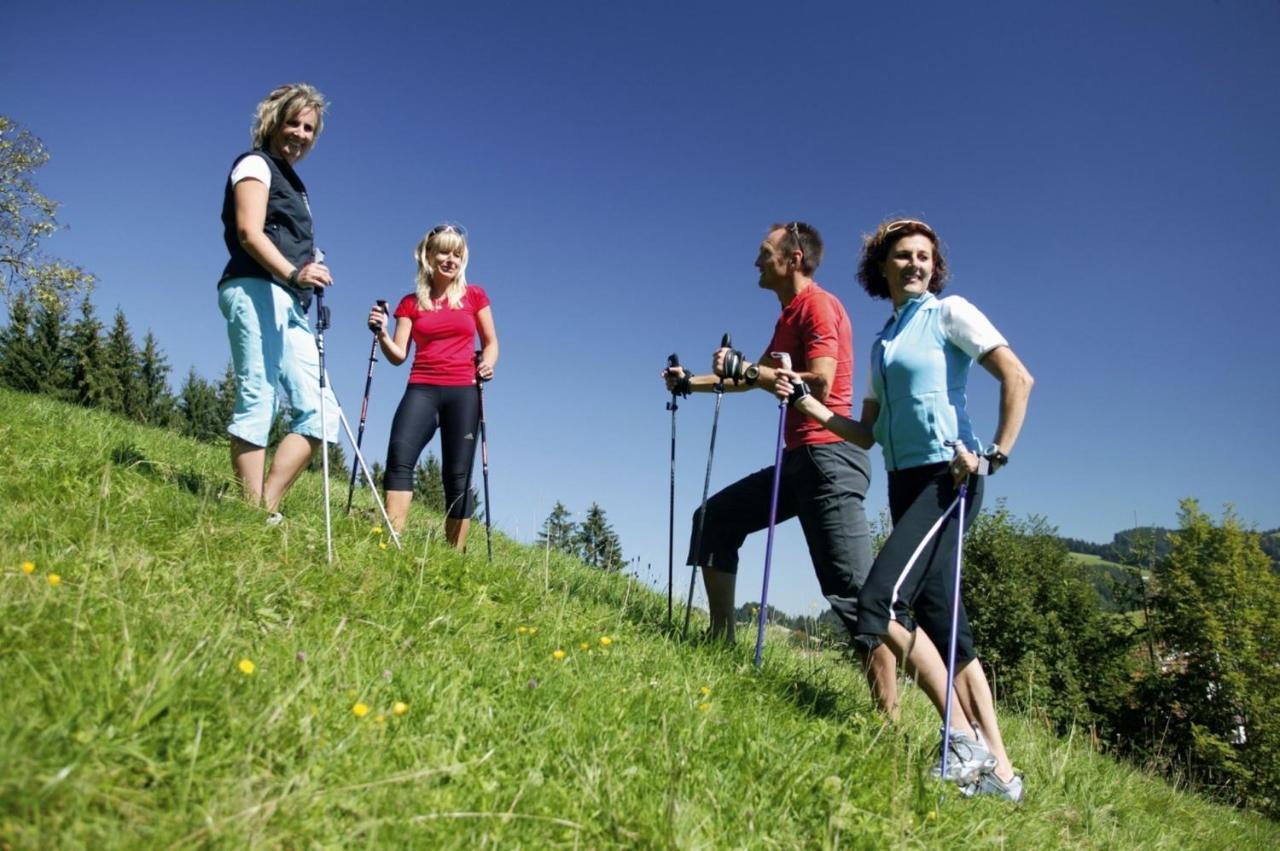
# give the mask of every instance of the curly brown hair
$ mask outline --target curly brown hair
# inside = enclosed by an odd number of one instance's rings
[[[918,234],[928,237],[933,245],[934,261],[934,273],[928,285],[929,292],[937,294],[944,288],[948,272],[947,266],[940,239],[928,224],[920,220],[899,218],[883,221],[872,234],[864,236],[862,253],[857,272],[857,278],[867,293],[874,298],[890,299],[891,295],[882,267],[894,245],[903,237]]]

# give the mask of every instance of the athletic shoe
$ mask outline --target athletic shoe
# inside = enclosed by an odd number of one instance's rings
[[[952,731],[948,737],[949,749],[946,780],[963,787],[976,783],[982,777],[993,771],[997,764],[997,760],[983,744],[958,731]],[[939,779],[942,775],[941,755],[931,771],[931,776]]]
[[[269,514],[265,521],[267,526],[272,527],[280,525],[285,520],[281,512],[274,512]]]
[[[1022,777],[1015,774],[1013,778],[1006,783],[992,772],[982,774],[976,783],[961,789],[961,793],[967,797],[987,795],[1002,799],[1017,804],[1022,803],[1024,796],[1024,786]]]

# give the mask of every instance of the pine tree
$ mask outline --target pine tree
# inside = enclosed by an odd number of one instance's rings
[[[236,398],[236,379],[233,362],[229,360],[226,365],[225,371],[217,390],[218,410],[218,416],[221,427],[221,431],[225,432],[233,417]]]
[[[580,559],[587,565],[609,571],[619,571],[625,563],[619,539],[607,520],[604,510],[597,503],[592,503],[583,522],[579,525],[575,538],[576,551]]]
[[[133,420],[141,420],[143,415],[140,358],[124,312],[117,306],[112,327],[107,336],[105,346],[106,388],[104,392],[104,402],[109,409],[124,414]]]
[[[81,301],[81,317],[72,327],[69,335],[68,346],[71,358],[71,399],[84,406],[95,407],[103,405],[109,383],[105,365],[105,354],[102,336],[102,324],[96,317],[92,304],[87,297]]]
[[[35,364],[35,345],[31,330],[33,318],[29,300],[20,293],[9,306],[9,323],[0,334],[0,383],[14,389],[30,392],[40,392],[40,377]]]
[[[71,357],[64,337],[63,324],[66,317],[66,308],[62,303],[50,300],[42,303],[36,315],[32,339],[31,373],[35,382],[34,390],[58,399],[66,400],[70,397],[72,380]]]
[[[220,420],[217,393],[216,389],[196,372],[192,366],[179,393],[178,406],[181,424],[180,430],[183,434],[203,441],[212,442],[218,440],[224,432]]]
[[[414,471],[414,496],[430,509],[443,513],[446,511],[446,499],[441,479],[442,469],[440,462],[433,453],[428,452],[425,460],[419,462]],[[472,517],[478,517],[481,513],[481,499],[475,487],[470,487],[470,494],[473,507]]]
[[[575,550],[575,542],[577,530],[577,524],[572,521],[570,511],[558,500],[538,533],[537,546],[544,548],[548,547],[564,553],[573,554]]]
[[[139,421],[147,425],[166,426],[171,422],[174,415],[174,400],[169,387],[168,380],[170,369],[167,360],[161,351],[154,335],[149,330],[144,340],[144,346],[139,356]]]

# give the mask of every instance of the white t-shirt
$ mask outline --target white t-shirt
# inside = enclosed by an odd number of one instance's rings
[[[270,187],[271,181],[271,172],[265,158],[259,154],[251,154],[244,157],[234,166],[230,176],[231,185],[233,186],[246,179],[255,179]]]

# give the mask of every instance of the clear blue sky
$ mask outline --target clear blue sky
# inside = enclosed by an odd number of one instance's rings
[[[641,571],[665,583],[669,423],[659,371],[672,350],[702,372],[723,331],[753,359],[767,342],[779,305],[756,287],[755,248],[771,221],[805,219],[823,231],[828,251],[816,278],[843,299],[855,323],[856,393],[864,391],[866,350],[889,309],[864,295],[852,279],[861,236],[888,214],[924,216],[942,233],[953,273],[949,291],[970,298],[994,320],[1038,380],[1017,453],[989,490],[1019,516],[1043,515],[1065,535],[1102,541],[1133,523],[1175,525],[1178,498],[1194,495],[1215,514],[1227,502],[1258,528],[1280,527],[1276,426],[1280,413],[1272,241],[1280,231],[1280,4],[1271,0],[1138,3],[476,3],[458,4],[236,3],[20,4],[6,11],[0,109],[45,140],[53,157],[38,179],[69,227],[48,248],[99,276],[95,301],[105,318],[120,304],[138,332],[155,331],[180,381],[191,365],[214,378],[229,358],[214,286],[225,259],[218,217],[227,167],[246,145],[253,106],[275,84],[305,79],[332,99],[323,137],[299,169],[310,190],[318,237],[335,273],[329,369],[350,417],[357,417],[370,341],[363,319],[373,298],[398,299],[413,283],[412,247],[426,228],[445,219],[466,224],[472,235],[471,279],[488,288],[503,349],[497,378],[487,392],[495,521],[507,533],[529,541],[557,498],[580,517],[592,500],[602,504]],[[777,408],[762,392],[725,399],[712,488],[772,462]],[[679,412],[678,553],[701,492],[713,400],[694,396]],[[770,599],[785,610],[808,614],[820,597],[796,523],[780,529]],[[408,370],[377,365],[366,449],[379,459]],[[996,383],[975,370],[970,405],[981,434],[994,430]],[[758,598],[764,534],[744,549],[739,600]],[[868,512],[884,510],[885,479],[877,451]]]

